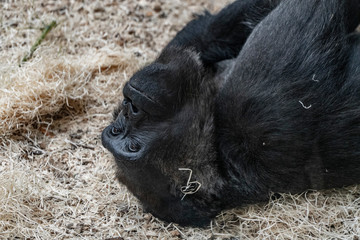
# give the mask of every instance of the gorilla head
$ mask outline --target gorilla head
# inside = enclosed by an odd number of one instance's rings
[[[185,224],[200,225],[205,223],[218,211],[217,200],[221,183],[215,160],[216,156],[214,149],[213,102],[215,90],[210,72],[205,71],[196,53],[190,49],[170,47],[160,55],[156,61],[135,74],[125,86],[123,90],[124,100],[114,114],[114,122],[105,129],[102,135],[102,140],[105,147],[110,150],[115,157],[119,169],[117,175],[118,179],[128,187],[131,192],[140,199],[146,209],[160,218]],[[181,168],[187,168],[193,171],[191,182],[195,180],[202,186],[192,195],[183,197],[186,191],[181,191],[181,187],[186,187],[189,176],[189,171],[180,171]]]

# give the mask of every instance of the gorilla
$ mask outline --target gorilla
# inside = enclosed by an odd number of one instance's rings
[[[102,143],[114,156],[117,167],[117,177],[143,204],[144,210],[163,220],[191,226],[204,226],[222,210],[268,200],[270,193],[296,193],[311,189],[325,189],[360,183],[360,34],[355,31],[360,21],[360,0],[237,0],[215,15],[206,12],[187,24],[163,50],[155,61],[136,72],[124,86],[122,103],[115,109],[113,122],[102,132]]]

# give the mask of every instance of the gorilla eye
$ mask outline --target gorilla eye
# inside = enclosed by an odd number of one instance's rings
[[[113,136],[117,136],[117,135],[121,134],[122,130],[121,129],[116,127],[112,127],[111,132],[111,133]]]
[[[137,143],[132,142],[128,147],[128,150],[131,152],[138,152],[140,149],[140,145]]]

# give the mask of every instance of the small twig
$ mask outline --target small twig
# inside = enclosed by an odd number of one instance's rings
[[[312,81],[319,82],[319,80],[315,79],[316,75],[315,73],[312,78]]]
[[[57,26],[57,22],[56,21],[52,21],[49,25],[46,26],[42,32],[41,36],[36,40],[35,44],[31,47],[30,51],[27,55],[23,57],[19,66],[24,63],[28,61],[33,55],[33,54],[41,43],[45,38],[50,31]]]
[[[303,102],[301,101],[298,102],[301,104],[303,108],[308,110],[309,109],[313,106],[310,104],[309,106],[305,106]]]
[[[180,199],[182,200],[184,199],[186,195],[193,194],[197,192],[201,187],[202,185],[201,183],[197,181],[192,181],[191,183],[192,171],[192,170],[188,168],[179,168],[180,171],[190,171],[189,177],[187,182],[186,186],[182,186],[180,190],[185,195]]]
[[[187,236],[175,225],[172,226],[184,237]]]
[[[95,147],[86,145],[85,144],[77,143],[70,141],[66,139],[65,142],[69,143],[71,145],[76,148],[79,147],[81,147],[85,149],[95,150]]]

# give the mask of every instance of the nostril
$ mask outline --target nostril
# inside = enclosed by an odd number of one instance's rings
[[[111,128],[111,135],[116,136],[117,136],[122,133],[122,130],[121,129],[114,126]]]
[[[132,142],[128,147],[129,151],[132,152],[138,152],[140,149],[140,145],[137,143]]]

